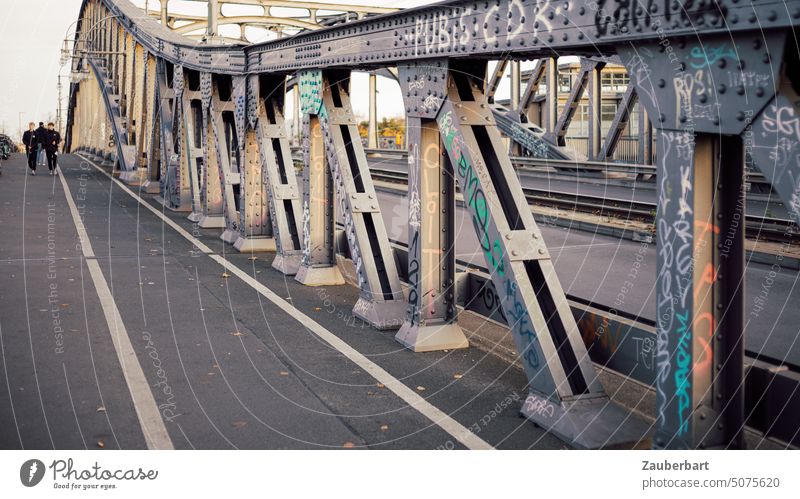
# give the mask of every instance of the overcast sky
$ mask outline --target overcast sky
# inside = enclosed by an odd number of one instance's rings
[[[68,66],[62,69],[60,65],[60,51],[67,31],[72,36],[73,24],[78,15],[81,0],[0,0],[0,131],[15,136],[19,130],[19,122],[26,130],[28,121],[37,122],[55,118],[57,106],[57,84],[59,72],[63,75],[63,98],[65,102],[69,89],[69,75]],[[403,111],[401,95],[397,83],[380,77],[378,83],[378,109],[379,117],[402,115]],[[366,95],[368,85],[366,76],[356,74],[353,79],[351,93],[356,114],[364,117],[367,113],[367,99],[356,97]],[[350,4],[396,7],[408,7],[430,3],[422,0],[346,0]],[[206,7],[200,3],[183,0],[170,0],[169,9],[188,13],[203,12]],[[158,0],[150,0],[150,10],[157,10],[160,6]],[[133,0],[136,5],[144,5],[145,0]],[[236,14],[229,6],[225,14]]]

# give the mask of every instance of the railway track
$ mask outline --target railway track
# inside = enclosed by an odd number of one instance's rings
[[[623,221],[637,221],[654,225],[657,204],[630,200],[604,197],[524,187],[523,192],[530,205],[543,206],[607,217]],[[746,236],[750,239],[778,242],[800,243],[800,232],[792,220],[748,215],[746,219]],[[401,171],[372,167],[370,169],[373,179],[402,184],[407,183],[407,174]]]

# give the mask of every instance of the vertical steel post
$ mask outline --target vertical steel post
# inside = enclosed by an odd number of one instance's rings
[[[550,57],[546,59],[546,68],[545,66],[546,78],[545,113],[544,111],[546,131],[552,134],[555,130],[558,119],[558,111],[559,107],[558,96],[558,60],[554,57]]]
[[[734,216],[742,218],[743,198],[744,153],[741,138],[686,131],[659,130],[657,241],[658,246],[657,307],[657,430],[653,445],[658,448],[722,448],[743,446],[743,386],[744,224],[730,224]]]
[[[378,148],[377,114],[377,76],[373,73],[369,73],[369,110],[368,133],[368,148]]]
[[[325,112],[322,102],[322,71],[306,71],[299,75],[300,82],[298,86],[303,116],[303,142],[302,146],[304,158],[303,223],[303,257],[295,278],[300,283],[310,286],[340,285],[346,283],[338,267],[334,245],[334,206],[335,196],[332,176],[328,169],[322,127],[320,123],[320,114]]]
[[[435,120],[409,116],[409,126],[407,130],[408,150],[409,245],[408,270],[409,291],[407,317],[396,337],[401,344],[417,352],[469,347],[468,341],[456,320],[457,312],[455,301],[455,230],[454,223],[455,201],[454,169],[441,145],[438,127]]]
[[[602,133],[602,89],[601,82],[602,66],[595,66],[590,70],[588,84],[588,123],[587,121],[588,132],[587,159],[592,160],[597,156],[601,149]]]
[[[220,11],[219,4],[219,0],[208,0],[208,17],[207,34],[209,38],[213,38],[219,36],[218,27],[218,22]]]
[[[201,212],[202,214],[198,222],[199,228],[225,228],[224,207],[223,203],[220,164],[220,156],[217,139],[218,135],[217,128],[219,113],[216,109],[221,105],[210,73],[201,73],[200,78],[202,105],[202,140],[204,161],[202,170],[200,192]]]

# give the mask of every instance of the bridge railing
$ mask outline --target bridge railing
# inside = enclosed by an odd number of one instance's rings
[[[343,283],[335,257],[333,212],[342,213],[347,244],[361,293],[352,313],[378,328],[398,328],[397,341],[415,351],[465,347],[468,343],[458,324],[454,213],[457,181],[484,255],[499,306],[508,321],[531,390],[521,409],[525,416],[580,448],[616,445],[641,439],[648,425],[608,399],[532,213],[500,129],[519,147],[541,156],[563,151],[567,130],[586,92],[591,123],[587,158],[611,158],[636,104],[651,118],[639,120],[641,137],[655,135],[657,200],[655,218],[658,274],[654,356],[657,430],[652,441],[655,448],[740,447],[745,419],[744,279],[744,167],[759,169],[786,206],[793,222],[800,218],[800,136],[786,121],[797,117],[797,58],[784,57],[788,34],[799,25],[800,0],[784,1],[785,9],[775,9],[771,0],[651,3],[650,10],[632,14],[614,2],[507,0],[480,2],[458,0],[386,14],[252,46],[223,46],[193,42],[142,16],[127,0],[84,0],[73,67],[86,78],[71,87],[67,147],[115,155],[120,177],[155,191],[168,209],[188,212],[201,226],[223,228],[222,238],[241,250],[276,250],[275,267],[306,285]],[[396,67],[408,123],[409,251],[407,261],[399,264],[387,235],[351,101],[350,72]],[[493,101],[487,59],[518,60],[537,59],[537,72],[513,109],[500,109]],[[631,79],[605,139],[599,134],[601,72],[607,63],[623,64]],[[294,169],[284,124],[286,77],[296,77],[304,124],[302,189]],[[583,56],[575,84],[559,110],[557,56]],[[523,105],[541,82],[549,82],[539,124]],[[408,288],[399,280],[406,269]],[[646,150],[654,141],[639,141]]]

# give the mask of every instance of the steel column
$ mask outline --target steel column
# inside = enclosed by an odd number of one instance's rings
[[[545,59],[546,85],[544,119],[544,126],[547,131],[551,133],[555,131],[556,124],[558,120],[558,111],[559,107],[558,96],[558,61],[556,57],[549,57]]]
[[[658,425],[654,445],[659,448],[685,448],[742,447],[744,443],[742,431],[744,421],[742,384],[743,368],[744,285],[744,224],[730,224],[739,207],[743,207],[743,168],[744,152],[740,138],[685,131],[661,130],[659,134],[657,241],[658,247],[657,306],[658,332],[656,350],[658,376],[656,385]]]
[[[203,155],[205,160],[202,166],[200,193],[201,210],[202,214],[198,222],[199,227],[207,229],[226,227],[224,211],[220,163],[220,155],[217,138],[220,134],[217,130],[218,122],[221,121],[219,108],[223,105],[220,101],[212,81],[212,75],[208,73],[200,73],[200,79],[203,113],[202,135]]]
[[[601,149],[602,143],[602,134],[601,130],[602,126],[602,85],[601,87],[602,66],[595,66],[590,70],[588,82],[588,115],[587,119],[588,133],[587,158],[592,160],[598,154]]]
[[[369,73],[369,110],[368,133],[368,148],[378,148],[377,114],[377,86],[376,88],[377,76],[373,73]]]
[[[408,304],[406,319],[396,337],[401,344],[417,352],[469,347],[467,339],[457,322],[457,311],[455,299],[455,178],[452,165],[441,143],[439,130],[435,118],[446,94],[447,74],[447,61],[438,60],[411,65],[402,65],[398,68],[408,120],[407,134],[408,154],[408,197],[409,201]]]
[[[304,191],[303,200],[303,257],[295,279],[305,285],[314,286],[340,285],[346,283],[338,267],[334,246],[334,197],[332,173],[328,171],[320,114],[326,112],[322,104],[322,75],[320,71],[309,71],[299,74],[300,82],[297,88],[299,92],[303,116]]]

